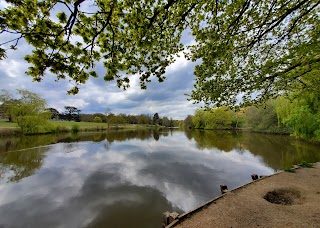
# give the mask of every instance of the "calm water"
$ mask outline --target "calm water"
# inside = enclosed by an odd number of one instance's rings
[[[227,184],[230,189],[250,181],[253,173],[268,175],[304,160],[310,162],[320,161],[319,146],[312,145],[283,136],[268,135],[222,131],[191,131],[187,132],[177,131],[116,131],[100,134],[56,135],[32,136],[17,138],[0,138],[0,227],[113,227],[161,227],[161,214],[165,211],[187,211],[220,194],[219,184]]]

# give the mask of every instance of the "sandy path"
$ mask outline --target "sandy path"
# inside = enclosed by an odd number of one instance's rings
[[[233,192],[228,192],[227,195],[219,199],[205,208],[197,212],[174,227],[194,228],[219,227],[237,228],[248,227],[304,227],[320,227],[320,163],[316,163],[314,168],[305,168],[297,169],[294,173],[288,172],[284,172],[258,181],[252,184],[246,186]],[[263,198],[267,192],[272,191],[277,188],[286,188],[298,190],[301,196],[293,205],[283,205],[270,203]]]

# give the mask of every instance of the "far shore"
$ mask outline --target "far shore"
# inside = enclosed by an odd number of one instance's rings
[[[144,129],[161,129],[166,127],[157,125],[139,124],[110,124],[106,123],[86,122],[64,121],[49,121],[58,128],[56,132],[39,133],[42,134],[65,133],[74,131],[71,128],[75,125],[79,126],[78,131],[81,132],[100,132],[109,130],[122,129],[133,129],[131,130],[139,129],[143,130]],[[18,126],[17,123],[4,121],[0,121],[0,137],[9,136],[19,136],[23,135]],[[176,127],[170,127],[171,129]]]

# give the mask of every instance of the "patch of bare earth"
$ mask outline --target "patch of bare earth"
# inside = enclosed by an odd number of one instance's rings
[[[197,227],[201,228],[212,227],[272,227],[320,227],[320,163],[316,163],[313,168],[304,168],[298,169],[294,172],[285,172],[269,177],[263,179],[232,192],[228,192],[225,196],[219,199],[205,208],[191,215],[191,217],[182,221],[174,227],[185,228],[190,228]]]

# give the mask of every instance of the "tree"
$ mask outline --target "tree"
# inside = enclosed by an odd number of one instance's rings
[[[170,121],[167,117],[163,117],[162,120],[162,126],[167,127],[172,127],[170,125]]]
[[[150,124],[151,120],[151,119],[148,115],[142,114],[138,116],[138,120],[137,123],[140,124]]]
[[[95,116],[93,120],[94,122],[98,123],[102,123],[102,121],[101,117],[97,116]]]
[[[6,90],[2,90],[0,96],[0,100],[4,109],[5,114],[11,122],[12,121],[17,121],[17,118],[23,116],[35,116],[45,111],[46,105],[46,101],[37,94],[29,91],[27,90],[20,90],[18,89],[16,94],[15,95]],[[19,97],[19,99],[15,98]]]
[[[54,120],[55,118],[55,120],[59,118],[59,114],[60,114],[58,110],[53,108],[48,108],[47,111],[49,111],[51,114],[51,119]]]
[[[183,122],[183,128],[187,129],[192,128],[193,128],[193,117],[192,115],[188,115]]]
[[[159,114],[157,113],[155,113],[152,120],[153,120],[153,124],[156,125],[159,123],[160,117],[159,119]]]
[[[0,22],[1,34],[11,38],[1,44],[0,59],[5,58],[8,49],[16,49],[20,40],[24,39],[34,47],[33,54],[25,56],[25,60],[32,64],[27,73],[36,81],[41,81],[47,70],[56,75],[58,79],[71,79],[75,85],[69,92],[74,94],[79,92],[79,85],[84,84],[89,78],[98,76],[95,70],[95,62],[100,61],[106,67],[105,81],[116,80],[119,87],[128,88],[130,81],[130,75],[139,74],[142,88],[146,88],[146,84],[153,75],[161,82],[165,79],[166,68],[174,61],[174,57],[184,50],[187,57],[193,61],[201,60],[199,65],[195,67],[196,84],[190,98],[198,102],[202,101],[206,104],[236,106],[239,99],[246,105],[275,97],[284,92],[294,90],[317,90],[320,86],[318,74],[320,63],[319,33],[320,27],[318,12],[320,2],[315,0],[262,1],[258,0],[220,1],[188,0],[147,1],[119,0],[97,0],[90,2],[84,0],[66,1],[40,1],[35,0],[21,1],[5,0],[10,5],[0,12]],[[187,28],[191,29],[195,44],[184,48],[181,40],[182,32]],[[82,9],[91,4],[88,11]],[[56,10],[61,11],[55,15],[51,15]]]
[[[114,116],[111,120],[110,118],[109,124],[114,125],[115,125],[115,126],[117,129],[119,124],[124,124],[125,122],[125,120],[120,116]]]
[[[293,94],[290,98],[280,97],[274,102],[275,104],[279,124],[283,124],[289,128],[293,130],[293,136],[309,140],[315,140],[320,141],[320,92],[310,92],[303,95],[304,96]]]
[[[106,116],[104,114],[100,113],[96,113],[92,115],[95,117],[100,117],[102,122],[106,122]],[[95,122],[94,119],[93,121]]]
[[[13,94],[8,91],[4,89],[1,90],[0,98],[0,102],[2,102],[1,107],[3,116],[9,120],[9,122],[13,122],[14,114],[14,107],[17,106],[19,101],[16,99],[14,99]]]
[[[46,101],[37,94],[26,90],[17,90],[17,94],[14,95],[7,91],[3,90],[0,96],[8,115],[9,115],[9,120],[16,121],[21,129],[22,133],[27,134],[42,133],[51,131],[52,126],[49,124],[48,120],[52,114],[46,110]],[[19,97],[19,99],[14,99],[14,97]]]
[[[72,120],[79,122],[80,120],[80,114],[81,110],[80,110],[75,107],[69,106],[65,106],[64,108],[66,109],[65,114],[67,118],[67,120],[71,121]]]
[[[222,2],[215,8],[212,14],[207,16],[205,20],[207,24],[203,26],[197,25],[192,29],[196,37],[197,45],[192,46],[192,60],[202,59],[202,63],[195,68],[196,82],[196,87],[190,98],[210,104],[235,106],[241,97],[242,104],[246,105],[267,100],[268,98],[275,97],[284,92],[290,92],[294,90],[318,90],[320,82],[317,74],[320,65],[319,40],[319,19],[318,13],[320,1],[247,1],[231,1],[227,4]]]

